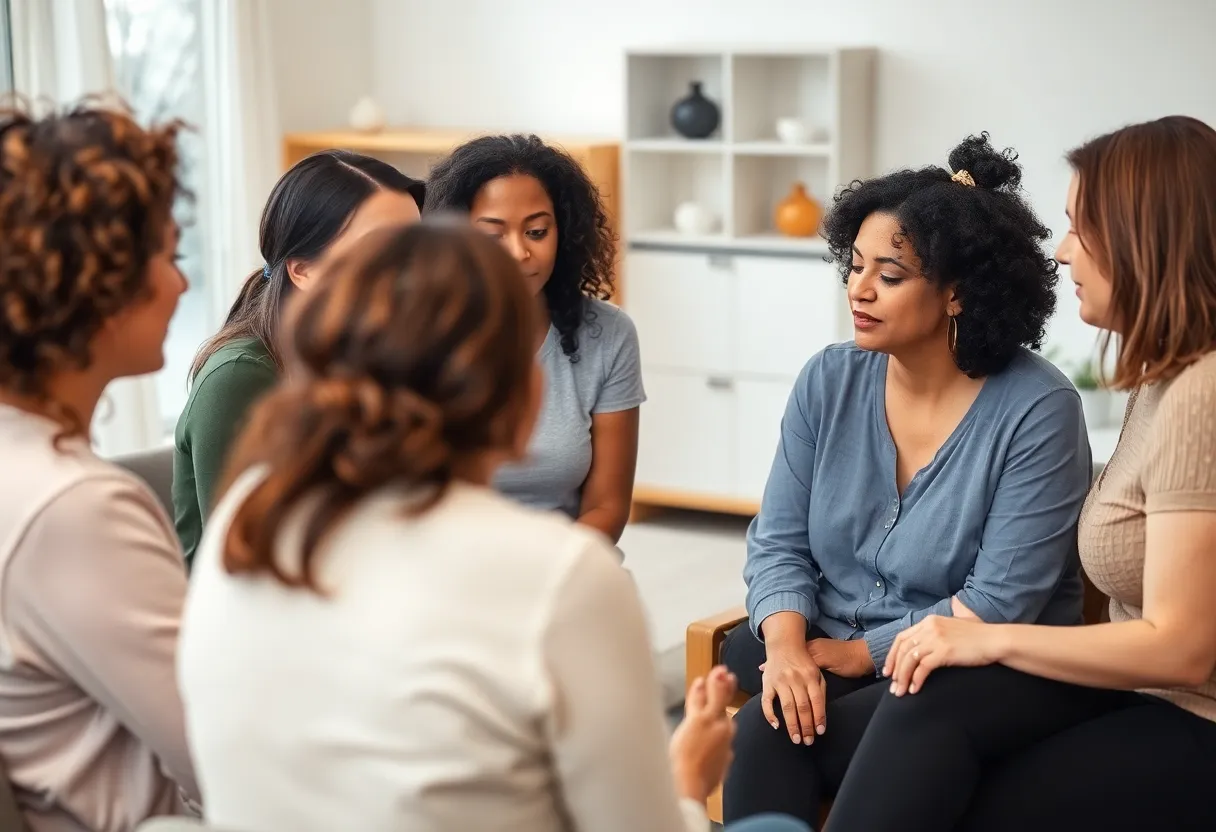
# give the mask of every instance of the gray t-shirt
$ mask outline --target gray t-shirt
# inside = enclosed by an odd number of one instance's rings
[[[646,399],[642,381],[637,331],[631,319],[616,306],[597,300],[587,300],[591,320],[584,322],[578,331],[578,361],[572,362],[561,348],[559,332],[552,325],[536,358],[545,376],[545,396],[526,459],[499,469],[493,484],[502,493],[524,504],[547,510],[559,510],[574,518],[579,514],[582,488],[592,464],[591,424],[593,414],[624,411],[638,406]]]

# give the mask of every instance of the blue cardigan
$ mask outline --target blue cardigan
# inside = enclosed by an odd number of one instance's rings
[[[747,608],[755,634],[766,617],[780,611],[796,611],[835,639],[865,638],[876,669],[881,668],[896,634],[929,614],[951,615],[951,595],[985,621],[1069,625],[1081,622],[1082,590],[1076,544],[1076,524],[1093,472],[1079,394],[1051,363],[1029,351],[1020,351],[1006,370],[988,377],[969,411],[932,460],[910,482],[901,498],[896,487],[896,450],[884,415],[887,356],[847,344],[831,346],[812,358],[800,373],[783,417],[780,440],[759,513],[750,526],[746,567]]]

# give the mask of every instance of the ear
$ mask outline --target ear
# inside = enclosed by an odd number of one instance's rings
[[[948,300],[946,308],[947,316],[954,317],[960,314],[962,310],[961,302],[956,291],[952,287],[948,292]]]
[[[300,259],[287,259],[285,266],[289,278],[297,289],[307,291],[315,278],[316,270],[314,264]]]

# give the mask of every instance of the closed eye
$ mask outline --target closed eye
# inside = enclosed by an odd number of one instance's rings
[[[888,286],[897,286],[903,282],[904,282],[905,278],[899,277],[893,277],[884,274],[880,276],[883,283]]]
[[[542,228],[540,229],[532,229],[526,232],[529,239],[536,241],[543,240],[548,235],[550,228]]]

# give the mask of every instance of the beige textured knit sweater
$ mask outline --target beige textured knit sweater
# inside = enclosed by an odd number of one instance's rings
[[[1189,367],[1171,382],[1143,387],[1131,400],[1116,451],[1087,500],[1080,519],[1079,548],[1084,569],[1097,588],[1110,597],[1110,617],[1113,623],[1141,618],[1145,556],[1145,528],[1148,513],[1176,511],[1216,511],[1216,352]],[[1142,691],[1164,698],[1202,717],[1216,721],[1216,675],[1196,688]]]

